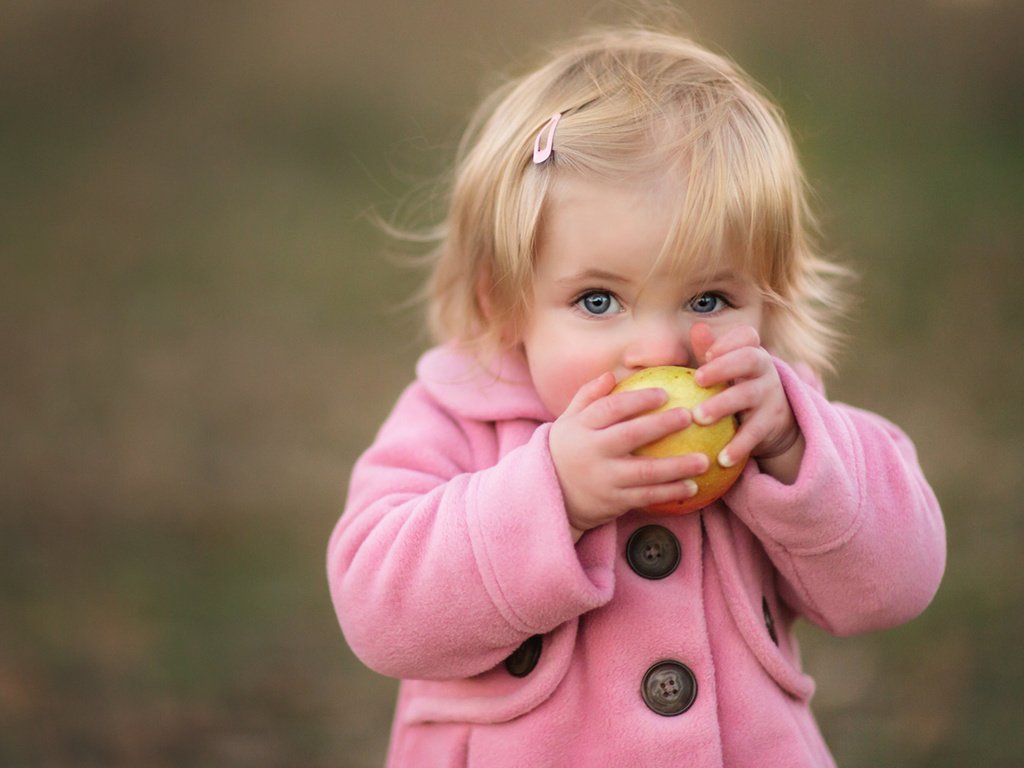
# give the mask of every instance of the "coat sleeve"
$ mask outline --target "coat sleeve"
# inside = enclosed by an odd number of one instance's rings
[[[725,500],[736,515],[758,536],[781,576],[780,593],[794,609],[833,634],[844,635],[892,627],[915,617],[929,604],[939,586],[945,566],[945,530],[939,505],[919,466],[914,447],[906,435],[888,421],[872,413],[827,401],[820,391],[803,380],[784,363],[777,363],[781,379],[807,444],[797,481],[788,486],[759,471],[753,461]]]
[[[526,443],[508,452],[492,466],[478,469],[481,434],[494,427],[480,422],[465,424],[444,411],[417,383],[404,393],[373,444],[354,466],[346,508],[330,538],[327,557],[328,579],[335,610],[349,646],[366,665],[383,674],[403,678],[444,679],[474,675],[495,666],[529,636],[545,632],[610,600],[613,585],[611,557],[573,544],[548,446],[548,425],[538,426]]]

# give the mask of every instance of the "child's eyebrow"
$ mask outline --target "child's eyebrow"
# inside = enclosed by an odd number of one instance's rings
[[[704,285],[718,284],[738,281],[744,278],[736,270],[729,270],[723,270],[707,275],[700,275],[695,277],[693,282],[697,284]]]
[[[574,273],[558,278],[557,282],[565,284],[573,284],[590,281],[595,281],[625,283],[629,282],[629,279],[616,273],[601,269],[595,268],[586,268]]]

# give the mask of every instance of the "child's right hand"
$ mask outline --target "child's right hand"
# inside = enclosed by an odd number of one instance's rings
[[[587,530],[612,521],[631,509],[690,497],[698,490],[693,478],[708,470],[708,458],[701,453],[662,458],[633,456],[632,451],[644,445],[688,426],[693,421],[690,412],[682,407],[648,414],[667,400],[667,394],[658,388],[611,393],[617,382],[610,371],[583,385],[563,413],[552,425],[549,437],[550,449],[563,494],[570,527],[575,541]]]

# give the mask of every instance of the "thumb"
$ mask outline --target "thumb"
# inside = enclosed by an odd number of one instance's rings
[[[707,362],[707,356],[709,348],[713,345],[715,338],[710,326],[703,322],[698,322],[693,325],[690,330],[690,343],[695,359],[696,365],[693,367],[699,367]]]

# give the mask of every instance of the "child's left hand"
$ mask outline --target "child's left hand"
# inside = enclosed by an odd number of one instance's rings
[[[691,344],[699,366],[694,379],[702,386],[730,384],[725,390],[703,402],[693,410],[694,420],[700,424],[710,424],[724,417],[736,415],[741,424],[737,433],[718,457],[723,466],[735,465],[748,455],[757,460],[761,470],[786,483],[795,482],[804,450],[804,441],[770,354],[761,346],[758,332],[752,326],[744,325],[728,328],[716,339],[706,324],[698,323],[691,330]]]

